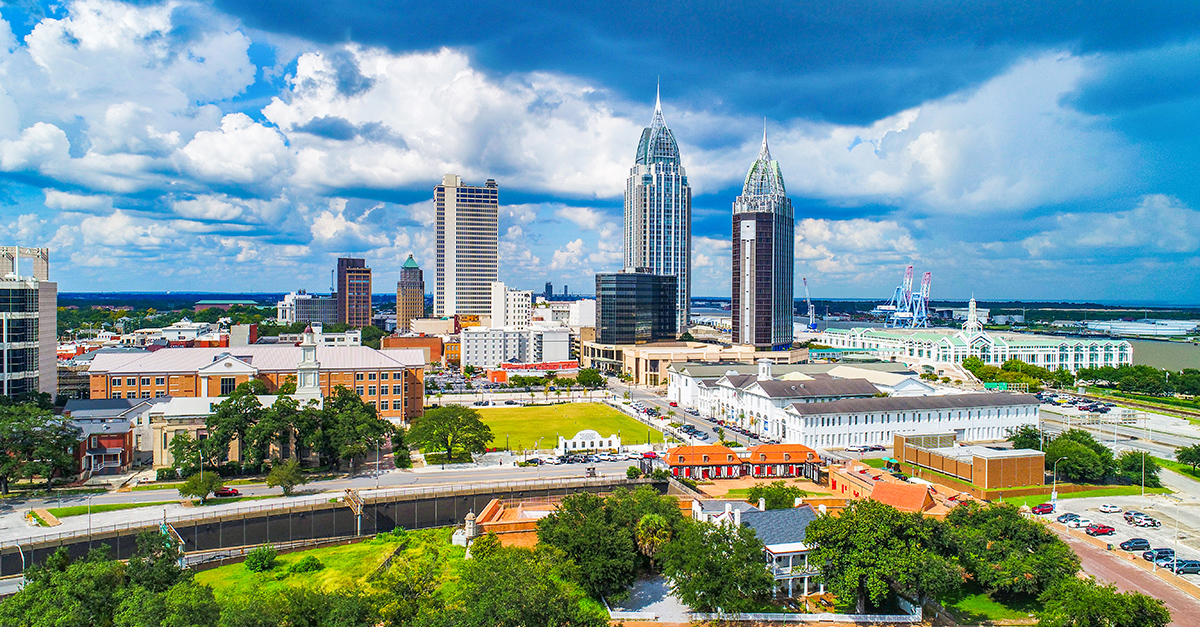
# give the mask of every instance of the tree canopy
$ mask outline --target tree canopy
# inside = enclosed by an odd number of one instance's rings
[[[0,455],[0,493],[8,494],[11,481],[22,478],[42,477],[49,484],[55,475],[74,475],[76,471],[75,462],[72,452],[80,443],[80,432],[67,418],[54,415],[51,410],[34,403],[12,404],[0,404],[0,450],[6,454]]]
[[[1037,614],[1039,627],[1165,627],[1171,620],[1170,613],[1162,601],[1137,592],[1121,593],[1111,584],[1098,584],[1095,580],[1064,577],[1040,596],[1044,609]]]
[[[747,501],[756,505],[762,498],[767,510],[793,508],[795,503],[795,499],[807,496],[807,492],[795,486],[789,486],[784,480],[778,480],[769,484],[757,483],[748,490]]]
[[[697,611],[723,614],[752,611],[769,599],[774,587],[774,578],[764,565],[763,543],[758,540],[753,529],[743,525],[736,526],[687,520],[681,524],[677,536],[662,549],[660,559],[664,575],[670,580],[677,596],[685,603]]]
[[[479,412],[471,408],[460,405],[453,404],[442,407],[430,409],[414,420],[408,434],[409,441],[414,445],[444,452],[446,461],[454,461],[456,452],[467,455],[484,451],[493,438],[492,429],[482,422]]]

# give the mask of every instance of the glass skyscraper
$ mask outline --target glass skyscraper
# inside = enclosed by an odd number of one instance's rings
[[[791,201],[787,197],[779,162],[771,159],[765,129],[759,155],[748,171],[742,193],[733,203],[732,244],[732,339],[735,344],[750,344],[761,350],[788,350],[793,342],[794,237],[794,215]]]
[[[674,276],[677,281],[676,299],[677,307],[675,334],[687,331],[690,309],[690,250],[691,192],[684,169],[681,165],[678,146],[662,115],[660,100],[657,96],[652,124],[643,130],[638,146],[635,164],[631,169],[624,196],[624,268],[652,274]]]

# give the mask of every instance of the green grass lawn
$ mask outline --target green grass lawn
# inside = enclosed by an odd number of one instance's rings
[[[973,587],[960,591],[956,596],[941,600],[944,608],[956,617],[957,621],[964,624],[972,624],[990,621],[1025,619],[1035,612],[1040,610],[1041,606],[1035,599],[1014,601],[994,599],[987,594]]]
[[[1197,480],[1200,480],[1200,470],[1194,469],[1190,464],[1185,464],[1172,460],[1168,460],[1161,458],[1151,456],[1159,465],[1163,467]]]
[[[651,442],[663,442],[661,433],[606,405],[597,403],[573,403],[556,405],[528,407],[487,407],[478,409],[484,422],[491,428],[494,438],[490,447],[504,448],[506,441],[511,450],[531,449],[540,438],[539,448],[551,448],[556,445],[558,435],[568,438],[585,429],[595,430],[605,437],[620,433],[623,444],[641,444],[647,441],[648,433]]]
[[[90,508],[91,514],[96,514],[106,512],[165,505],[176,503],[179,501],[163,501],[161,502],[129,503],[121,503],[92,505]],[[61,519],[65,517],[89,514],[89,508],[86,504],[78,506],[70,506],[54,508],[49,508],[46,510],[57,518]]]
[[[1060,500],[1076,498],[1096,497],[1133,496],[1142,494],[1142,489],[1140,485],[1134,486],[1118,486],[1093,490],[1065,493],[1059,493],[1058,497]],[[1013,504],[1019,507],[1023,505],[1032,506],[1050,501],[1050,494],[1034,495],[1000,499],[1004,502]],[[1147,487],[1144,491],[1149,494],[1171,493],[1168,488],[1155,488]]]
[[[194,576],[197,582],[212,587],[218,600],[227,595],[236,595],[253,586],[260,586],[265,590],[279,590],[292,585],[329,590],[361,585],[402,543],[398,539],[385,534],[375,539],[348,545],[321,548],[281,555],[273,569],[264,573],[254,573],[239,563],[199,572]],[[461,563],[465,556],[465,549],[450,544],[450,528],[408,532],[408,545],[399,559],[414,558],[432,545],[445,556],[454,572],[456,562]],[[289,566],[310,555],[320,560],[326,566],[321,570],[305,573],[290,573]]]

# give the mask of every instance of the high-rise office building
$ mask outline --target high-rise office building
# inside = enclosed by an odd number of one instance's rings
[[[281,324],[291,324],[297,322],[311,323],[315,322],[331,325],[338,322],[338,312],[336,295],[328,296],[309,294],[304,290],[285,295],[283,300],[277,303],[277,322]]]
[[[49,248],[0,247],[0,394],[14,400],[27,394],[48,393],[53,397],[57,392],[57,283],[49,281]],[[28,265],[22,264],[22,260],[29,260]]]
[[[733,203],[732,238],[732,339],[735,344],[749,344],[760,350],[788,350],[793,342],[794,237],[794,216],[791,201],[787,198],[783,178],[778,162],[770,158],[765,129],[759,155],[748,171],[742,193]]]
[[[466,186],[459,175],[447,174],[440,185],[435,186],[437,264],[434,309],[434,316],[471,315],[489,315],[491,305],[491,283],[497,280],[498,222],[498,184],[489,178],[483,186]]]
[[[491,304],[490,308],[491,328],[511,328],[521,330],[528,328],[532,319],[532,291],[518,290],[508,287],[502,282],[496,281],[491,284]]]
[[[339,258],[337,264],[337,306],[338,322],[354,327],[370,326],[372,319],[371,290],[371,269],[365,266],[365,259],[349,258]]]
[[[547,281],[545,285],[544,294],[544,298],[548,301],[552,299],[553,295],[553,286],[551,281]]]
[[[601,273],[596,275],[596,342],[603,344],[639,344],[662,340],[674,340],[677,336],[677,322],[676,315],[678,278],[627,269],[617,273]]]
[[[411,253],[401,267],[400,278],[397,288],[396,323],[398,330],[409,331],[411,320],[424,317],[425,313],[425,305],[423,273]]]
[[[660,101],[657,97],[652,124],[643,130],[638,146],[635,164],[630,171],[624,197],[624,265],[625,269],[644,268],[651,274],[675,276],[677,280],[676,334],[686,331],[690,312],[690,250],[691,192],[685,171],[681,164],[677,142],[663,120]]]

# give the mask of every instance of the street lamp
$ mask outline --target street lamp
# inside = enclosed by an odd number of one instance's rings
[[[1054,462],[1053,469],[1054,475],[1052,491],[1052,502],[1054,510],[1056,511],[1057,495],[1057,464],[1061,461],[1068,458],[1066,456],[1062,456]]]
[[[26,563],[24,554],[22,549],[19,543],[13,543],[19,551],[22,564],[22,574],[26,567]]]

